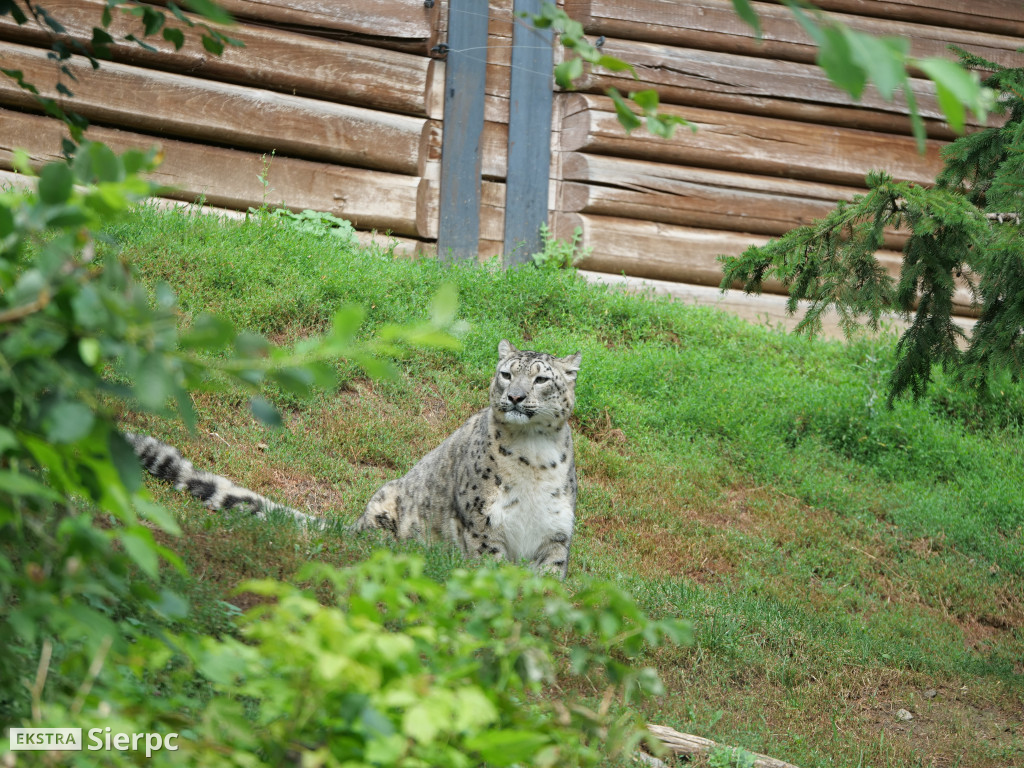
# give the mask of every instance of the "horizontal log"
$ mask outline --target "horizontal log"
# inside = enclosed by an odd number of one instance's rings
[[[326,37],[363,41],[375,46],[427,55],[437,42],[439,3],[428,5],[421,0],[378,0],[368,3],[361,0],[333,0],[327,3],[320,0],[218,0],[218,4],[238,19],[252,21],[271,27],[288,29]],[[152,0],[158,4],[166,4],[166,0]]]
[[[801,319],[810,302],[800,301],[796,314],[790,314],[787,310],[788,297],[770,294],[748,294],[740,290],[730,289],[721,292],[717,287],[695,285],[580,270],[579,275],[589,282],[600,285],[605,285],[634,294],[667,296],[686,304],[713,307],[740,317],[748,322],[793,330]],[[837,314],[833,310],[823,314],[822,335],[827,338],[836,339],[844,338]],[[884,321],[899,333],[907,328],[908,323],[895,314],[887,314]],[[969,333],[975,321],[971,318],[954,316],[952,321]]]
[[[593,249],[579,264],[580,269],[702,285],[718,286],[722,279],[722,269],[716,258],[721,254],[738,255],[750,245],[762,245],[770,239],[764,236],[676,226],[614,217],[558,213],[555,218],[555,235],[560,239],[571,239],[577,227],[582,231],[581,245]],[[775,283],[765,289],[776,293],[784,291],[781,284]]]
[[[687,758],[706,755],[718,745],[714,741],[698,736],[680,732],[665,726],[648,724],[647,729],[676,755],[683,756]],[[796,765],[768,756],[755,753],[750,753],[753,759],[753,768],[798,768]]]
[[[152,51],[122,40],[129,33],[144,38],[140,19],[117,9],[108,32],[121,41],[110,48],[113,61],[189,75],[425,117],[428,113],[430,69],[435,62],[425,57],[341,41],[336,41],[243,23],[228,27],[210,25],[215,29],[244,43],[244,48],[228,46],[220,57],[212,55],[201,46],[199,29],[190,29],[168,13],[166,27],[182,31],[187,41],[180,51],[157,35],[145,39]],[[101,13],[107,6],[103,0],[46,0],[46,10],[68,30],[61,39],[86,44],[91,40],[92,29],[100,24]],[[0,16],[0,39],[49,46],[50,36],[44,29],[33,24],[19,26],[8,16]],[[201,17],[186,15],[197,23]]]
[[[596,68],[575,83],[576,90],[603,94],[610,86],[626,92],[650,88],[657,89],[662,103],[683,105],[910,135],[909,113],[902,91],[891,102],[882,98],[873,86],[869,86],[858,102],[834,86],[820,67],[809,64],[608,38],[601,51],[633,64],[637,78]],[[928,80],[912,78],[910,82],[919,114],[925,120],[928,136],[950,139],[956,135],[946,124],[937,103],[934,85]]]
[[[417,177],[351,168],[284,157],[267,158],[257,153],[169,140],[92,125],[87,132],[87,138],[104,142],[117,152],[159,145],[164,155],[163,163],[152,175],[153,180],[174,189],[165,192],[169,198],[192,202],[201,197],[211,205],[243,211],[265,205],[325,211],[349,220],[358,228],[393,232],[400,235],[422,236],[417,227],[417,198],[421,180]],[[24,149],[36,163],[46,162],[58,158],[63,127],[58,121],[45,117],[0,109],[0,166],[11,169],[11,154],[14,148]],[[261,176],[268,180],[265,188],[260,180]]]
[[[762,2],[750,3],[761,19],[762,37],[759,41],[753,29],[737,17],[730,0],[689,0],[685,4],[672,0],[637,0],[624,4],[616,0],[566,0],[565,9],[571,17],[581,22],[588,33],[612,37],[810,63],[814,63],[817,49],[790,11],[784,7]],[[843,14],[825,14],[853,29],[878,36],[900,36],[910,39],[912,55],[916,57],[938,56],[950,59],[949,44],[954,44],[979,54],[992,61],[1012,67],[1019,58],[1016,52],[1021,40],[1004,34],[1000,35]]]
[[[177,138],[183,138],[348,165],[409,174],[418,173],[421,138],[425,119],[373,110],[112,63],[96,70],[77,62],[68,64],[78,81],[72,83],[74,99],[62,99],[66,108],[79,112],[92,121]],[[4,67],[20,70],[47,95],[56,96],[52,81],[55,71],[44,50],[12,44],[4,45]],[[0,104],[32,109],[37,107],[31,97],[7,78],[0,78]]]
[[[414,238],[402,237],[373,230],[356,230],[355,239],[361,246],[382,253],[411,258],[422,254],[430,244]],[[209,215],[230,220],[242,220],[250,217],[249,212],[184,201],[157,197],[150,199],[149,203],[160,209],[174,209],[196,215]],[[5,172],[0,171],[0,179]]]
[[[431,249],[432,243],[413,238],[372,230],[356,230],[356,239],[363,247],[376,249],[381,252],[406,257],[414,257],[422,255],[437,255]],[[250,215],[245,211],[219,207],[195,201],[186,201],[160,197],[149,198],[148,203],[162,209],[176,209],[200,215],[209,215],[232,220],[241,220]],[[0,169],[0,189],[14,188],[23,189],[34,189],[35,185],[34,179],[19,173]]]
[[[563,183],[559,210],[638,219],[673,224],[777,236],[827,215],[839,200],[849,201],[864,191],[847,187],[625,159],[568,152],[562,159]],[[899,250],[907,238],[904,234],[893,231],[887,237],[885,246]]]
[[[500,257],[503,253],[503,240],[489,240],[481,238],[478,247],[478,259],[481,263],[491,258]]]
[[[558,213],[555,218],[555,235],[561,239],[570,239],[576,227],[582,231],[581,245],[594,248],[590,255],[579,263],[579,267],[586,270],[714,287],[720,285],[723,275],[718,257],[722,255],[738,256],[750,245],[763,245],[769,238],[757,235],[671,225],[605,216]],[[898,277],[902,263],[902,253],[880,250],[875,257],[892,277]],[[954,301],[958,314],[974,314],[969,292],[963,287],[955,293]],[[788,289],[778,280],[766,280],[763,287],[765,293],[788,294]]]
[[[503,239],[504,225],[505,183],[481,181],[480,227],[480,239],[498,241]],[[420,185],[417,206],[417,233],[422,237],[429,239],[437,239],[440,214],[440,187],[439,182],[425,179]]]
[[[640,129],[627,136],[619,123],[610,99],[587,94],[566,94],[565,116],[561,133],[562,150],[657,160],[661,162],[769,175],[863,187],[865,174],[874,169],[881,169],[897,178],[929,185],[942,166],[939,141],[929,140],[924,156],[918,154],[914,140],[909,137],[693,108],[665,105],[663,113],[686,118],[697,126],[696,132],[680,128],[668,141]]]
[[[966,30],[972,30],[1024,37],[1024,4],[1002,0],[973,0],[969,3],[954,4],[946,0],[816,0],[815,5],[821,9],[873,17],[899,20]]]

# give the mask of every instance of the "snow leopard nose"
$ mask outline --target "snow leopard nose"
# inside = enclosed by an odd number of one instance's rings
[[[521,391],[510,391],[506,394],[508,399],[513,405],[518,405],[523,402],[526,398],[526,393]]]

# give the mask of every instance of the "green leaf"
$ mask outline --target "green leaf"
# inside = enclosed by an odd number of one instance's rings
[[[22,473],[11,470],[0,469],[0,491],[16,497],[23,496],[32,496],[45,499],[54,503],[62,501],[63,497],[59,493],[40,482],[34,478]]]
[[[81,402],[69,400],[60,400],[47,412],[45,421],[47,439],[55,443],[73,443],[84,437],[91,431],[95,418],[92,410]]]
[[[197,317],[191,329],[179,338],[179,346],[183,349],[192,349],[210,351],[215,351],[221,349],[236,338],[234,326],[231,322],[223,318],[204,312]]]
[[[135,372],[134,381],[134,392],[139,402],[145,409],[155,412],[162,412],[166,407],[167,401],[175,389],[171,375],[167,369],[164,358],[156,353],[146,357]]]
[[[548,735],[524,731],[503,730],[499,731],[490,731],[466,738],[467,748],[480,754],[481,760],[486,763],[497,766],[506,766],[528,762],[535,753],[550,742]]]
[[[164,14],[149,7],[144,7],[143,17],[144,29],[144,34],[148,36],[156,34],[163,27],[165,20]]]
[[[584,63],[582,58],[574,57],[561,62],[555,66],[554,72],[555,80],[559,87],[566,89],[571,89],[574,81],[583,75],[584,69],[583,67]]]
[[[234,20],[228,12],[211,0],[185,0],[185,5],[200,15],[213,22],[227,25],[232,24]]]
[[[458,294],[457,287],[452,283],[446,283],[441,285],[431,301],[430,312],[432,322],[439,327],[446,327],[454,321],[458,307]]]
[[[100,344],[98,340],[94,338],[89,337],[85,338],[80,338],[78,344],[79,356],[86,365],[91,368],[95,366],[99,362],[100,356]]]
[[[90,158],[90,165],[92,176],[99,182],[115,182],[122,181],[124,177],[123,167],[117,155],[106,145],[100,142],[91,142],[84,148]]]
[[[180,50],[183,46],[185,42],[185,38],[184,33],[180,30],[175,28],[165,27],[162,32],[162,35],[165,40],[173,44],[176,50]]]
[[[10,208],[5,205],[0,206],[0,239],[5,238],[14,232],[15,224],[13,214]]]
[[[310,394],[313,382],[313,376],[311,372],[299,367],[288,367],[269,372],[268,377],[289,393],[304,397]]]
[[[14,448],[18,447],[19,443],[17,437],[13,431],[5,427],[0,427],[0,455]]]
[[[264,424],[273,427],[280,427],[283,423],[281,416],[277,409],[267,400],[259,396],[255,396],[250,399],[250,408],[254,416]]]
[[[966,70],[956,62],[939,58],[916,59],[915,63],[935,84],[939,103],[951,127],[962,133],[965,121],[965,105],[970,108],[983,119],[986,109],[983,93],[977,74]]]
[[[903,90],[909,112],[912,132],[915,139],[918,152],[924,153],[926,148],[927,134],[926,127],[917,107],[916,100],[909,80],[909,76],[905,76]]]
[[[248,358],[260,358],[265,356],[269,352],[272,347],[271,343],[261,335],[243,331],[234,340],[234,346],[235,350],[240,356]]]
[[[108,435],[108,450],[122,484],[129,493],[134,493],[142,487],[142,472],[137,455],[132,447],[119,432],[112,430]]]
[[[843,27],[842,31],[852,56],[860,67],[868,73],[868,77],[875,85],[885,100],[892,100],[896,88],[904,82],[906,77],[905,63],[900,41],[889,38],[880,38]]]
[[[859,99],[867,82],[867,75],[864,69],[855,61],[843,28],[836,26],[828,26],[821,29],[824,41],[819,47],[817,62],[834,84],[848,93],[855,99]]]
[[[656,111],[659,105],[659,98],[656,90],[652,89],[634,92],[630,94],[630,98],[646,113]]]
[[[629,71],[636,77],[635,69],[632,64],[612,56],[606,55],[601,55],[596,62],[597,66],[610,71]]]
[[[607,95],[612,99],[618,119],[621,124],[628,134],[642,125],[642,121],[631,109],[617,89],[612,88],[607,91]]]
[[[71,303],[74,314],[75,320],[80,326],[90,329],[105,329],[110,318],[101,298],[99,291],[95,285],[85,283],[73,297]]]
[[[371,378],[380,379],[396,379],[398,376],[398,370],[390,361],[384,360],[365,353],[354,353],[353,359]]]
[[[942,82],[935,81],[937,101],[946,118],[949,125],[956,133],[963,133],[966,117],[966,111],[963,104],[953,91],[947,88]]]
[[[202,45],[208,52],[218,57],[222,55],[224,47],[222,43],[217,39],[209,35],[204,34],[201,38]]]
[[[685,125],[690,127],[691,131],[696,132],[697,126],[684,119],[677,116],[652,114],[647,117],[647,129],[654,135],[667,139],[671,138],[674,133],[676,127],[680,125]]]
[[[320,389],[327,390],[332,389],[337,386],[338,380],[337,372],[331,365],[321,362],[306,363],[304,367],[313,378],[314,385]]]
[[[65,162],[55,162],[45,165],[40,173],[38,190],[41,201],[49,205],[57,205],[66,202],[70,197],[73,187],[74,178],[71,170]]]
[[[159,562],[156,545],[149,530],[140,526],[136,526],[131,529],[121,532],[120,539],[126,552],[145,574],[155,580],[158,576]]]
[[[822,27],[815,21],[811,19],[804,9],[800,7],[797,0],[780,0],[789,9],[808,35],[819,47],[823,46],[826,42]]]
[[[168,589],[165,588],[160,590],[158,598],[150,603],[151,608],[166,619],[175,620],[180,620],[185,618],[189,612],[189,605],[186,599],[180,595]]]
[[[332,316],[331,335],[332,340],[346,347],[352,344],[356,333],[363,322],[365,314],[361,307],[354,305],[342,307]]]
[[[732,0],[734,10],[741,20],[753,28],[757,39],[760,40],[762,36],[762,31],[759,17],[750,4],[748,0]]]
[[[401,728],[404,734],[423,744],[430,744],[447,724],[447,712],[433,706],[428,702],[420,702],[407,709],[402,718]]]

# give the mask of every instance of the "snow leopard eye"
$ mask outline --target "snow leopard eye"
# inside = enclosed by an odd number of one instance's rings
[[[534,380],[534,384],[543,384],[549,382],[550,378],[546,376],[537,376]]]
[[[507,371],[500,371],[499,374],[503,381],[510,381],[512,377],[511,373]]]

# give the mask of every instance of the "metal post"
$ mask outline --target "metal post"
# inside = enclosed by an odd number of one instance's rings
[[[438,258],[444,260],[477,259],[479,250],[481,183],[481,138],[484,120],[484,94],[488,29],[488,4],[475,0],[450,0],[441,166],[440,201],[440,217],[438,235]]]
[[[551,129],[553,101],[553,50],[551,30],[537,30],[528,20],[520,18],[521,13],[539,13],[542,0],[514,0],[515,21],[511,62],[510,111],[504,233],[505,265],[511,265],[527,262],[531,254],[540,251],[542,246],[539,227],[548,220],[548,205]]]

